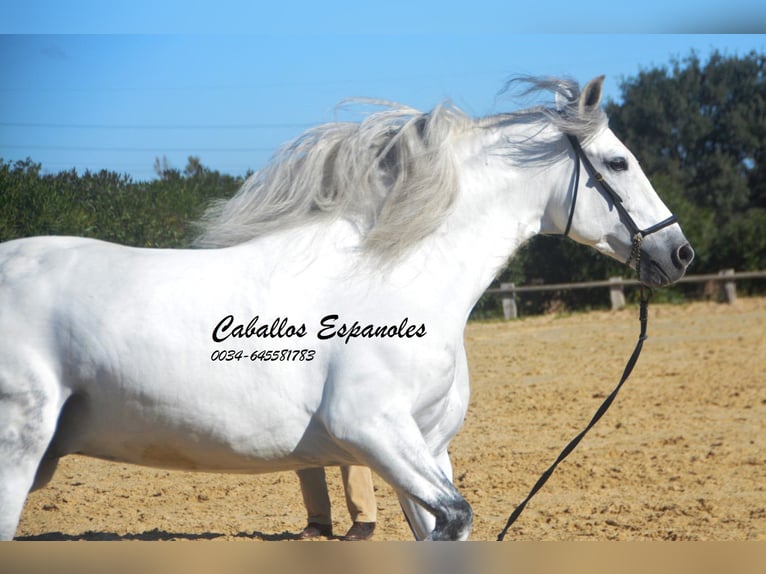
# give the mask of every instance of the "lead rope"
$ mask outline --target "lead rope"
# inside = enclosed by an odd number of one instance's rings
[[[648,304],[652,294],[650,289],[642,285],[639,314],[640,326],[640,334],[635,348],[626,365],[620,381],[609,396],[605,399],[587,426],[576,436],[570,442],[563,450],[551,466],[544,472],[525,499],[519,504],[511,514],[505,526],[498,536],[496,541],[502,541],[511,525],[515,522],[531,499],[542,487],[550,477],[556,468],[574,449],[593,426],[597,423],[613,402],[622,386],[630,375],[637,361],[646,338],[648,318]],[[639,260],[640,233],[634,239],[634,247],[631,259],[636,259],[636,270],[639,266]]]

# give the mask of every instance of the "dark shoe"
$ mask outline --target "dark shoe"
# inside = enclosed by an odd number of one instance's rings
[[[373,536],[376,524],[375,522],[354,522],[352,526],[341,540],[348,541],[360,541],[367,540]]]
[[[298,539],[305,540],[321,537],[332,537],[332,525],[325,525],[313,522],[310,522],[304,530],[298,534]]]

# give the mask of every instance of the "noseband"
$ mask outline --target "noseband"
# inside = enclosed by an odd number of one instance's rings
[[[609,184],[598,170],[594,166],[582,148],[577,138],[571,134],[567,134],[567,138],[572,146],[576,156],[574,189],[564,236],[568,236],[571,226],[575,210],[579,187],[580,171],[580,163],[584,165],[588,173],[600,186],[601,190],[611,199],[614,206],[617,210],[622,221],[631,233],[632,239],[632,248],[630,256],[625,263],[629,266],[634,261],[637,274],[639,272],[640,252],[641,242],[645,237],[677,222],[677,217],[673,215],[658,223],[644,229],[639,228],[623,204],[622,198]]]

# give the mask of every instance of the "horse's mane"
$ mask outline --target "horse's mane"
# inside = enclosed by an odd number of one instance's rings
[[[554,94],[555,100],[553,105],[539,105],[502,116],[494,116],[494,119],[502,118],[512,121],[528,121],[532,119],[544,120],[549,122],[562,133],[572,135],[585,142],[601,131],[607,125],[607,116],[601,107],[581,107],[579,85],[575,80],[567,78],[545,77],[518,77],[510,80],[506,83],[502,91],[513,93],[516,86],[521,88],[518,97],[533,96],[542,92],[549,92]]]
[[[513,113],[474,120],[448,101],[427,113],[390,102],[368,101],[384,108],[359,122],[337,122],[320,125],[307,131],[278,151],[267,166],[252,175],[232,198],[215,203],[208,209],[200,223],[202,232],[194,243],[196,247],[212,248],[230,246],[281,230],[331,218],[345,218],[357,227],[363,238],[363,249],[381,262],[393,262],[411,247],[435,231],[447,217],[459,191],[457,167],[448,144],[453,134],[475,129],[486,129],[511,122],[542,121],[553,123],[560,131],[584,137],[606,122],[601,109],[584,112],[578,110],[579,87],[575,81],[557,79],[522,78],[528,93],[548,90],[567,102],[565,106],[541,106]]]

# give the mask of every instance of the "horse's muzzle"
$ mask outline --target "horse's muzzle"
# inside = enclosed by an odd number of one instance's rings
[[[640,262],[638,271],[639,279],[642,283],[650,287],[661,287],[673,284],[682,278],[694,257],[694,251],[688,242],[684,239],[680,244],[669,249],[662,249],[647,238],[641,250]]]

